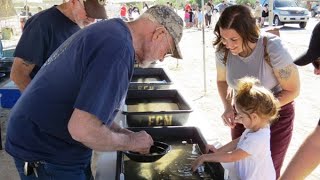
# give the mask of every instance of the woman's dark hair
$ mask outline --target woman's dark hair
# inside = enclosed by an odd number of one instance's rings
[[[259,29],[257,25],[256,26],[256,21],[248,7],[241,5],[233,5],[226,8],[221,15],[216,25],[214,31],[215,36],[216,34],[216,39],[213,43],[214,46],[217,46],[217,52],[222,51],[226,51],[226,47],[225,46],[221,41],[222,38],[220,34],[220,28],[225,29],[233,29],[242,37],[243,41],[243,48],[249,48],[250,50],[249,43],[249,42],[254,43],[258,42],[259,34]]]

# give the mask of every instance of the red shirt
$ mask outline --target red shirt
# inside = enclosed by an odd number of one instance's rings
[[[126,15],[127,10],[126,6],[122,6],[120,12],[120,16],[125,17]]]
[[[185,11],[191,10],[191,5],[190,4],[186,4],[185,9]]]

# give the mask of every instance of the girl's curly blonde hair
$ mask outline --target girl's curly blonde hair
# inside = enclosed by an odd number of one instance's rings
[[[261,118],[263,118],[267,119],[272,123],[278,116],[278,112],[280,108],[280,106],[279,102],[272,93],[272,92],[260,85],[260,81],[257,79],[253,77],[243,77],[245,78],[241,78],[238,82],[237,88],[237,92],[235,96],[235,102],[244,112],[249,114],[254,113],[258,114]]]

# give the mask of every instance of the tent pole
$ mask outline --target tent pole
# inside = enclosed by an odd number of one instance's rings
[[[207,92],[207,83],[205,82],[207,82],[206,78],[207,80],[206,75],[206,67],[205,52],[205,19],[204,4],[204,0],[201,0],[202,16],[203,16],[202,19],[202,32],[203,42],[202,40],[203,44],[203,64],[204,80],[204,92],[205,96]]]
[[[26,10],[25,8],[26,16],[27,21],[28,19],[28,15],[29,11],[27,7],[28,7],[28,3],[27,0],[25,0],[25,4]]]
[[[274,0],[269,0],[269,8],[268,9],[269,13],[268,22],[269,26],[272,26],[273,25],[273,21],[274,13],[273,12]]]

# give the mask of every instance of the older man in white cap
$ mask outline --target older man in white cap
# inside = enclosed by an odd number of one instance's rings
[[[315,129],[307,138],[301,146],[289,164],[283,175],[281,176],[279,180],[303,180],[319,165],[320,161],[320,118],[318,124]],[[309,46],[307,52],[300,57],[294,62],[296,65],[303,66],[312,63],[314,67],[314,74],[320,75],[320,22],[315,27],[313,31]]]
[[[182,39],[183,21],[171,8],[166,6],[157,5],[150,8],[136,20],[131,22],[125,22],[120,19],[113,19],[96,23],[76,33],[63,43],[50,57],[40,70],[31,83],[26,89],[12,110],[8,126],[6,143],[5,148],[8,153],[13,156],[21,179],[31,179],[37,176],[41,179],[70,180],[80,180],[89,179],[91,175],[90,166],[90,158],[93,150],[102,151],[122,151],[129,150],[146,154],[153,143],[152,137],[144,131],[134,132],[119,127],[113,120],[126,95],[133,72],[135,59],[139,64],[146,65],[159,59],[161,60],[170,55],[177,58],[181,58],[178,42]]]
[[[17,46],[13,57],[15,57],[10,76],[22,93],[41,67],[54,51],[69,37],[83,27],[91,23],[96,19],[102,19],[106,18],[105,4],[104,0],[71,0],[67,2],[57,6],[52,7],[35,15],[29,19],[24,27],[23,33]]]

